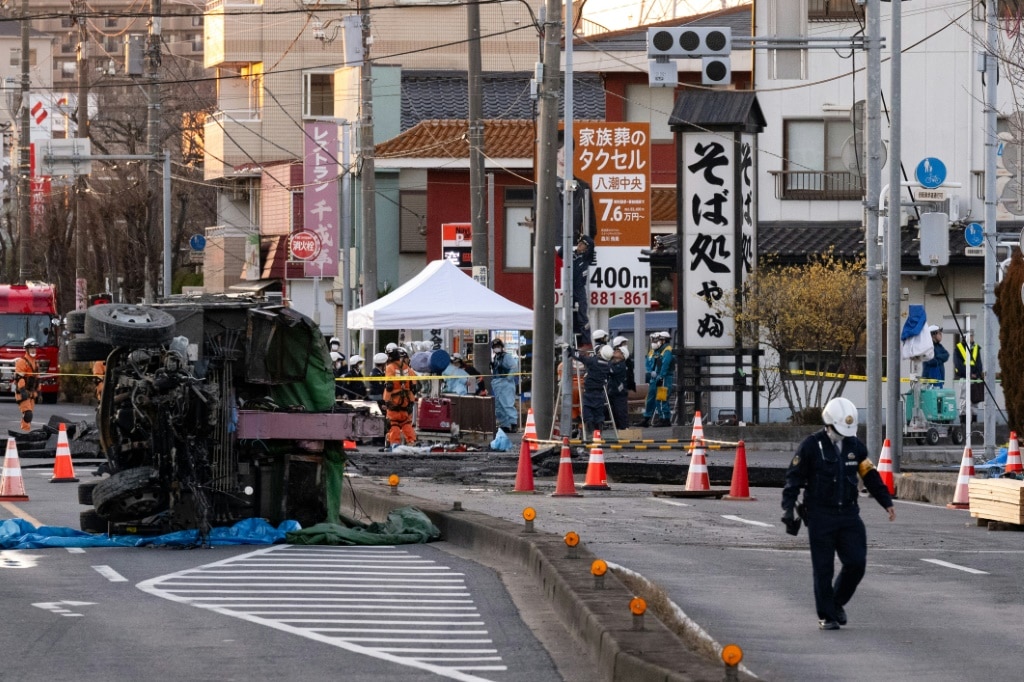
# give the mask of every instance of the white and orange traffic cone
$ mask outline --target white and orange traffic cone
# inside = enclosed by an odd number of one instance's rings
[[[890,438],[885,438],[879,459],[878,470],[880,477],[891,495],[895,496],[895,488],[893,472],[893,463],[891,457],[891,447]]]
[[[971,449],[968,444],[964,450],[953,501],[946,507],[952,509],[969,509],[969,482],[975,475],[974,463]]]
[[[516,478],[513,492],[521,494],[531,494],[535,493],[531,453],[529,445],[525,437],[521,440],[521,448]]]
[[[1016,432],[1011,432],[1010,437],[1006,464],[1004,473],[1008,474],[1015,473],[1017,474],[1024,473],[1024,464],[1022,464],[1022,460]]]
[[[29,501],[24,484],[15,439],[9,436],[3,467],[2,478],[0,478],[0,501]]]
[[[551,496],[580,496],[576,490],[574,481],[570,448],[568,438],[564,436],[560,457],[559,469],[556,484],[556,490]]]
[[[688,470],[685,486],[685,491],[706,491],[710,490],[709,474],[705,458],[703,438],[693,444],[693,448],[691,460]]]
[[[737,446],[737,450],[731,482],[730,491],[723,499],[737,501],[754,501],[757,499],[750,495],[745,447],[745,442],[741,439]]]
[[[702,443],[704,439],[704,433],[702,423],[701,411],[697,410],[694,415],[694,419],[691,437],[691,445],[695,445],[699,442]]]
[[[528,411],[527,419],[525,425],[523,436],[523,441],[528,443],[530,453],[537,453],[539,446],[533,410],[531,406]]]
[[[49,482],[78,482],[79,478],[75,477],[65,423],[61,422],[59,428],[54,471]]]
[[[601,445],[601,436],[600,431],[595,430],[586,475],[585,481],[582,487],[585,490],[609,490],[611,489],[607,482],[607,477],[603,452]]]

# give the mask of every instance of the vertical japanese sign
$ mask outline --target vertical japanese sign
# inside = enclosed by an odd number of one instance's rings
[[[734,320],[717,309],[717,304],[739,287],[752,270],[755,254],[755,197],[754,136],[728,133],[685,133],[683,137],[682,188],[683,260],[682,303],[684,310],[684,343],[687,348],[732,348],[736,345]]]
[[[574,177],[578,184],[577,193],[590,189],[592,200],[589,205],[596,218],[596,265],[591,266],[589,276],[589,303],[591,307],[648,307],[650,303],[650,264],[640,261],[641,249],[650,247],[651,200],[650,179],[650,140],[649,123],[608,122],[579,124],[575,127],[574,158]]]
[[[338,273],[338,253],[340,216],[338,183],[339,167],[338,161],[339,149],[338,124],[329,122],[316,121],[305,123],[304,158],[303,176],[304,182],[304,225],[306,230],[313,232],[319,237],[322,247],[317,257],[304,263],[304,277],[336,277]]]
[[[472,223],[442,223],[442,257],[460,268],[472,268]]]

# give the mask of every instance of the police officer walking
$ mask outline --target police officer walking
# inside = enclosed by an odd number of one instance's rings
[[[788,470],[782,495],[783,521],[789,534],[796,535],[802,522],[795,516],[800,488],[805,489],[802,503],[799,507],[801,518],[807,523],[813,572],[815,601],[820,630],[837,630],[848,622],[844,607],[852,597],[865,572],[867,555],[866,529],[859,515],[858,498],[858,474],[874,499],[888,512],[890,522],[895,520],[895,510],[887,488],[868,456],[864,443],[857,437],[858,411],[852,402],[842,397],[829,400],[822,412],[824,429],[806,438],[799,446]],[[833,584],[834,562],[837,553],[841,564],[840,571]]]

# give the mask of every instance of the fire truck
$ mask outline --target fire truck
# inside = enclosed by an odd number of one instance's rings
[[[48,284],[30,282],[24,285],[0,284],[0,393],[12,394],[13,390],[14,368],[16,359],[24,354],[24,339],[34,337],[39,344],[38,356],[40,373],[59,370],[58,351],[58,326],[60,322],[56,307],[56,296],[54,287]],[[44,403],[56,403],[60,390],[58,376],[45,377],[41,378],[39,392]]]

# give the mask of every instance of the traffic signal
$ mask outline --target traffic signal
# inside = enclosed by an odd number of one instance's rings
[[[731,50],[731,27],[694,27],[685,26],[681,27],[648,28],[648,57],[655,58],[661,56],[672,58],[692,58],[710,56],[727,56]]]
[[[702,85],[716,85],[729,84],[731,80],[731,64],[728,56],[722,57],[702,57]]]

